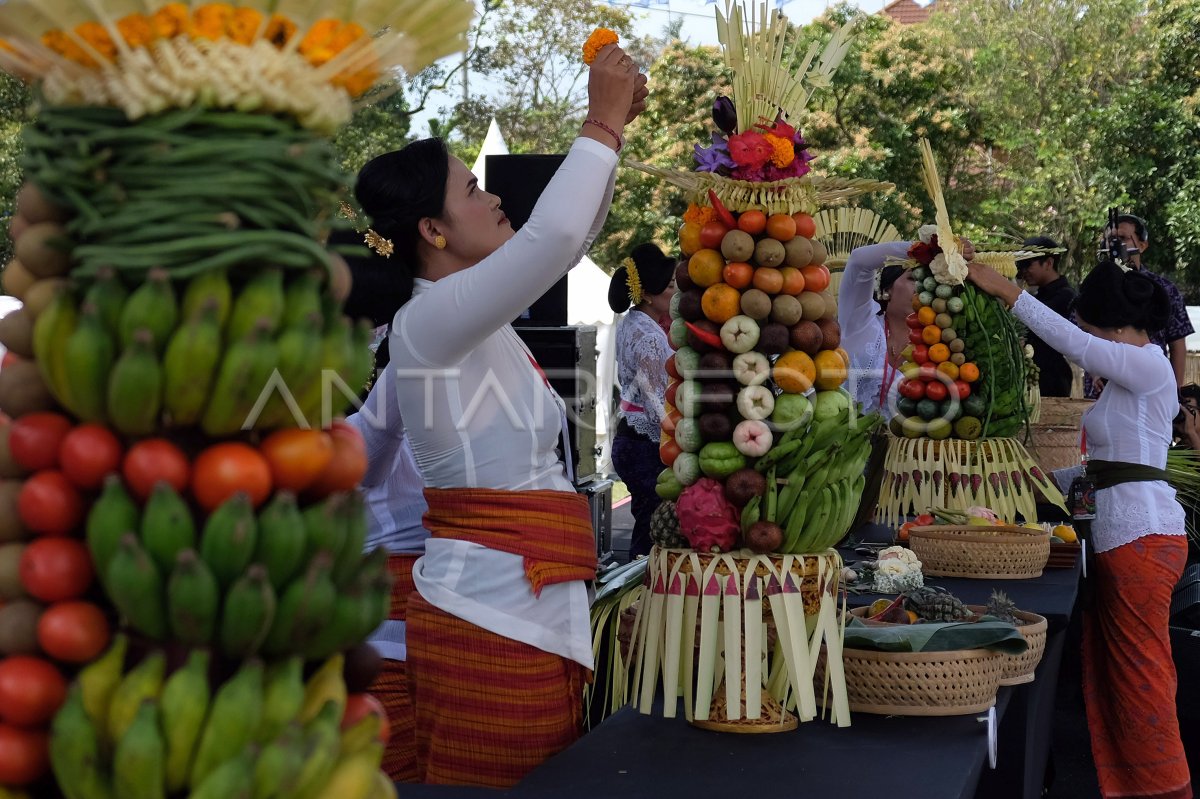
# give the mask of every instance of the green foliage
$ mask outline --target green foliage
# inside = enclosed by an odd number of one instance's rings
[[[3,223],[0,227],[0,264],[6,263],[12,258],[12,245],[9,239],[7,222],[15,212],[15,195],[22,181],[22,173],[18,162],[22,150],[20,135],[30,101],[30,92],[24,84],[4,73],[0,73],[0,219]]]
[[[370,160],[384,153],[400,149],[412,140],[409,135],[411,115],[402,92],[397,92],[380,102],[360,109],[354,115],[349,124],[338,133],[334,142],[341,165],[348,173],[355,173]]]

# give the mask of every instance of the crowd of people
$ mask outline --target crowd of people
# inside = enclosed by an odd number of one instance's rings
[[[609,45],[590,67],[588,120],[524,226],[515,234],[499,203],[439,139],[422,140],[371,161],[359,174],[355,194],[376,236],[392,242],[392,255],[357,260],[349,312],[372,319],[382,332],[376,355],[377,377],[359,412],[350,418],[366,438],[370,465],[363,487],[371,513],[371,545],[386,545],[395,582],[391,618],[372,637],[388,665],[373,690],[387,707],[393,730],[385,767],[398,780],[508,787],[581,734],[581,692],[593,666],[588,609],[596,558],[588,503],[575,489],[565,437],[566,409],[510,322],[576,264],[606,221],[624,127],[646,107],[646,78],[618,45]],[[1183,340],[1191,331],[1178,289],[1140,264],[1150,235],[1139,218],[1123,215],[1115,232],[1129,248],[1123,265],[1106,259],[1074,290],[1061,272],[1058,242],[1041,236],[1025,242],[1042,253],[1019,262],[1018,277],[1033,294],[981,264],[970,264],[969,280],[1001,300],[1028,329],[1043,395],[1062,398],[1071,394],[1073,363],[1086,370],[1088,391],[1099,397],[1081,423],[1086,475],[1096,486],[1096,520],[1092,526],[1095,598],[1086,613],[1084,682],[1092,746],[1103,796],[1191,797],[1190,779],[1174,712],[1176,679],[1168,638],[1168,603],[1188,557],[1183,514],[1164,473],[1168,446],[1200,447],[1199,388],[1181,394]],[[666,385],[667,333],[677,260],[649,242],[636,247],[612,277],[608,303],[621,317],[617,331],[618,420],[611,445],[614,468],[629,489],[635,522],[630,555],[648,553]],[[866,246],[851,253],[840,288],[838,319],[854,375],[853,394],[866,411],[892,406],[914,288],[911,274],[888,259],[905,257],[910,241]],[[1068,485],[1082,468],[1055,475]]]

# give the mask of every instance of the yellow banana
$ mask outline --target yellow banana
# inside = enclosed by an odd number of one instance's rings
[[[161,690],[165,667],[165,654],[159,650],[149,655],[123,678],[113,695],[108,715],[108,732],[113,743],[119,742],[133,723],[143,702],[147,700],[157,700]]]
[[[344,712],[347,700],[347,689],[343,675],[344,659],[343,654],[339,653],[327,659],[323,665],[311,676],[306,684],[304,701],[298,718],[301,723],[308,723],[320,714],[328,701],[335,702],[339,719]]]
[[[252,660],[244,663],[237,673],[217,691],[196,752],[190,775],[190,783],[194,791],[223,763],[243,752],[251,742],[261,720],[263,693],[263,666],[260,660]]]
[[[368,713],[350,727],[342,732],[340,747],[341,756],[345,757],[368,749],[373,743],[377,742],[382,723],[381,718],[374,713]]]
[[[368,796],[368,799],[398,799],[398,793],[395,784],[387,774],[381,770],[377,770],[372,790]]]
[[[70,383],[66,358],[66,345],[78,322],[78,312],[75,299],[70,291],[63,291],[58,293],[47,307],[38,315],[34,324],[33,347],[35,358],[47,385],[57,400],[70,411],[75,407],[69,392]]]
[[[383,751],[382,744],[377,742],[364,750],[339,759],[323,788],[317,795],[318,799],[367,799],[375,787],[375,783]]]
[[[129,641],[124,634],[117,634],[108,650],[99,658],[84,668],[78,676],[83,706],[89,718],[103,736],[107,731],[107,724],[110,704],[124,672],[124,664]]]
[[[160,701],[162,722],[166,748],[165,779],[168,792],[173,793],[183,790],[186,786],[196,748],[209,707],[210,691],[208,679],[209,652],[198,649],[191,652],[185,665],[174,673],[165,683]]]

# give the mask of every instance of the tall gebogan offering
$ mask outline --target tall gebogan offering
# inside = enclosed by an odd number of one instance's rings
[[[387,725],[364,691],[372,678],[363,641],[389,612],[390,581],[383,550],[362,554],[367,524],[356,486],[366,467],[363,441],[338,416],[371,372],[368,329],[340,311],[351,285],[346,262],[324,246],[348,178],[336,165],[330,138],[369,92],[462,47],[471,3],[246,0],[234,4],[151,0],[10,0],[0,6],[0,67],[35,86],[36,113],[24,133],[24,179],[11,229],[16,255],[0,276],[5,292],[24,301],[0,337],[17,358],[0,370],[0,409],[11,419],[0,438],[4,527],[0,556],[16,564],[19,580],[4,580],[0,645],[0,737],[9,753],[0,780],[4,796],[122,797],[370,797],[395,795],[379,768]]]
[[[660,453],[667,468],[659,477],[660,506],[653,523],[647,593],[640,602],[632,676],[632,700],[650,713],[659,681],[665,686],[664,714],[675,715],[680,694],[687,720],[707,728],[740,731],[784,730],[816,717],[823,703],[834,723],[847,725],[849,713],[840,665],[841,628],[837,609],[841,561],[832,546],[846,534],[859,503],[871,432],[882,418],[861,414],[845,388],[850,360],[841,348],[835,299],[813,216],[821,208],[888,185],[863,180],[822,178],[810,173],[810,155],[800,129],[803,110],[813,92],[827,85],[849,45],[850,25],[834,31],[825,46],[798,51],[787,19],[762,7],[735,5],[717,14],[718,33],[732,82],[714,101],[712,141],[696,146],[696,172],[679,173],[633,164],[683,189],[690,202],[678,241],[687,262],[679,267],[669,337],[672,348]],[[826,678],[813,687],[820,660],[827,657]]]

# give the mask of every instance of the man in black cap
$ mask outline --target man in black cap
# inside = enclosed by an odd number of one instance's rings
[[[1066,278],[1060,275],[1057,268],[1060,256],[1057,251],[1062,249],[1058,242],[1048,237],[1035,237],[1024,240],[1023,245],[1048,251],[1042,254],[1017,262],[1018,277],[1030,287],[1036,288],[1036,298],[1065,318],[1070,318],[1073,304],[1077,295]],[[1070,397],[1073,379],[1072,368],[1065,358],[1031,331],[1026,338],[1027,342],[1033,349],[1033,360],[1039,371],[1039,386],[1041,395],[1048,397]]]

